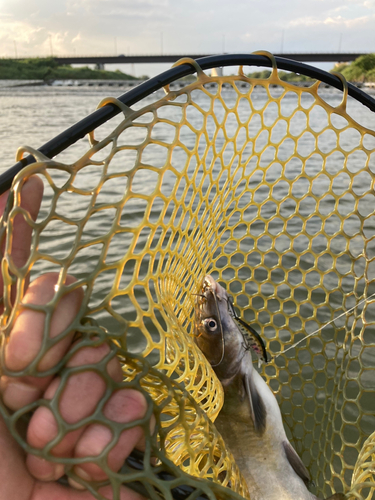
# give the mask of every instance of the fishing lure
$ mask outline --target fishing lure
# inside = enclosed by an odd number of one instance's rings
[[[268,363],[268,358],[267,353],[264,342],[258,333],[248,324],[239,317],[236,312],[233,303],[233,297],[229,297],[228,304],[228,309],[231,315],[235,321],[244,339],[246,351],[252,349],[256,354],[258,358],[258,368],[264,363]]]

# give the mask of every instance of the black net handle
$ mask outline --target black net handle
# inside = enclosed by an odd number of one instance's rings
[[[107,121],[121,112],[120,108],[114,104],[108,103],[72,126],[39,148],[39,151],[47,157],[52,158]],[[196,71],[192,65],[186,63],[172,68],[130,90],[117,99],[129,107],[156,91],[175,81]],[[253,66],[272,67],[272,62],[270,58],[264,55],[248,54],[225,54],[221,55],[203,57],[196,60],[200,67],[205,70],[217,67],[232,66]],[[301,74],[320,81],[340,90],[344,90],[340,78],[327,72],[306,64],[292,60],[279,57],[274,57],[279,69]],[[9,189],[16,174],[25,167],[35,161],[34,157],[30,155],[18,162],[12,167],[0,175],[0,195]],[[348,82],[348,94],[375,113],[375,99]]]
[[[144,468],[144,454],[138,450],[133,450],[125,462],[126,466],[132,470],[142,471]],[[191,486],[185,485],[182,485],[171,488],[171,493],[174,500],[187,500],[192,494],[196,493],[194,488]],[[132,482],[130,483],[125,483],[125,486],[129,487],[142,495],[146,498],[151,498],[145,487],[139,482]],[[157,475],[161,480],[170,482],[176,479],[173,475],[166,471],[161,471]],[[208,497],[203,492],[194,497],[195,500],[208,500]]]

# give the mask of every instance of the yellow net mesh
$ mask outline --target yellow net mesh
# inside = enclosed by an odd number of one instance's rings
[[[142,423],[149,440],[146,456],[153,454],[182,480],[211,496],[248,495],[239,472],[212,423],[222,406],[222,391],[216,376],[191,338],[195,293],[207,271],[226,286],[243,318],[258,328],[273,358],[262,373],[277,396],[292,442],[312,474],[320,496],[343,490],[351,497],[371,499],[375,491],[374,462],[375,396],[375,299],[370,297],[375,291],[375,133],[356,122],[346,111],[347,96],[323,91],[318,81],[306,89],[280,80],[275,67],[269,79],[250,79],[240,71],[237,76],[209,77],[200,71],[197,80],[176,91],[167,89],[165,96],[135,112],[119,104],[126,115],[118,127],[92,147],[73,164],[64,164],[36,155],[37,163],[26,168],[15,180],[6,218],[6,242],[3,262],[5,311],[2,320],[3,346],[22,307],[26,276],[31,272],[32,279],[46,271],[58,271],[60,285],[52,302],[43,309],[49,318],[59,298],[74,287],[84,286],[85,298],[74,326],[82,335],[82,346],[112,338],[112,353],[123,360],[125,386],[136,387],[149,396],[150,410]],[[16,268],[11,253],[12,223],[20,212],[33,228],[32,253],[24,268]],[[55,403],[44,400],[12,414],[2,404],[1,412],[24,448],[54,461],[50,446],[42,450],[30,449],[16,429],[18,420],[41,403],[51,408],[61,428],[54,444],[73,428],[63,420]],[[35,224],[19,205],[20,191],[25,180],[36,173],[45,181],[45,191],[41,211]],[[92,458],[108,472],[114,491],[136,477],[127,471],[113,475],[102,456]],[[157,487],[168,497],[171,490],[157,479],[151,466],[136,478]],[[41,355],[23,374],[41,376],[36,363],[51,346],[46,327]],[[292,350],[285,349],[330,321],[327,327]],[[158,435],[151,438],[148,423],[152,410],[156,414]],[[75,475],[70,469],[80,459],[65,459],[68,474]],[[76,284],[64,286],[67,273],[77,277]],[[15,302],[11,305],[11,285],[18,287]],[[75,369],[64,367],[63,384]],[[185,479],[180,471],[209,481]],[[100,411],[94,417],[113,427]],[[103,378],[103,365],[95,368]],[[101,499],[96,487],[87,485]],[[58,368],[65,366],[68,354]],[[120,387],[109,380],[112,389]]]

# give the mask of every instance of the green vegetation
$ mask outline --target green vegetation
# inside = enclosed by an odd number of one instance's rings
[[[290,72],[286,72],[280,71],[279,74],[280,79],[287,82],[301,82],[310,81],[314,80],[312,78],[305,75],[298,74]]]
[[[300,75],[295,73],[289,72],[279,71],[278,73],[279,77],[282,81],[291,82],[296,82],[311,81],[311,78],[304,75]],[[254,72],[247,75],[250,78],[264,79],[268,78],[271,74],[271,70],[265,70],[258,72]]]
[[[0,59],[0,79],[29,80],[42,80],[46,81],[53,80],[61,80],[70,79],[74,80],[83,79],[98,79],[103,80],[107,79],[114,80],[134,80],[135,78],[118,70],[114,71],[97,70],[93,70],[88,67],[84,67],[74,68],[69,65],[59,66],[53,58],[31,58],[29,59],[16,60],[14,59]]]
[[[340,72],[348,81],[357,82],[371,82],[375,81],[375,54],[366,54],[358,58],[350,64],[344,64],[336,65],[333,71]]]

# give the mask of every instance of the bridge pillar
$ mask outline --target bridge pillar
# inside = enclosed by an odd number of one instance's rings
[[[211,71],[211,76],[215,77],[222,76],[223,76],[223,68],[221,67],[217,68],[212,68]]]
[[[104,63],[101,63],[99,62],[95,64],[95,69],[98,70],[104,70],[105,68],[105,67]]]

